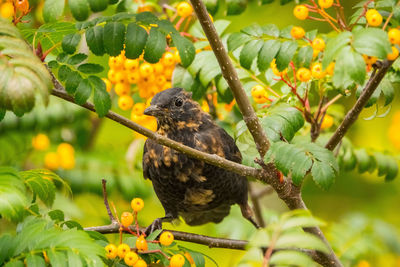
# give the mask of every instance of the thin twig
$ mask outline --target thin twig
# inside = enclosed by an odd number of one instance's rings
[[[253,208],[256,220],[259,226],[263,228],[266,226],[265,222],[262,215],[262,210],[260,204],[260,200],[256,195],[254,192],[254,186],[249,182],[248,184],[249,188],[250,196],[253,206]],[[267,188],[272,188],[269,186],[267,186]]]
[[[112,224],[117,224],[117,221],[111,211],[108,200],[107,192],[106,187],[106,182],[108,182],[104,179],[102,179],[102,186],[103,194],[104,204],[106,208],[108,215]]]

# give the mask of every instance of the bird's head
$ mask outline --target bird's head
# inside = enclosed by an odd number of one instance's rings
[[[198,103],[191,99],[191,93],[186,91],[181,88],[171,88],[160,92],[156,94],[153,98],[149,107],[145,109],[144,114],[147,115],[156,117],[159,125],[183,122],[197,121],[201,120],[201,114],[203,113]]]

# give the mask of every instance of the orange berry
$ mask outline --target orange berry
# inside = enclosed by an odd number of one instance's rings
[[[124,72],[120,71],[117,71],[115,75],[116,84],[117,83],[127,83],[128,81],[126,76]]]
[[[377,60],[377,57],[371,56],[369,56],[364,54],[361,56],[363,56],[365,63],[370,65],[374,64]]]
[[[392,53],[391,53],[387,55],[387,59],[392,61],[396,59],[399,55],[399,53],[398,49],[394,46],[392,46]]]
[[[137,13],[146,12],[146,11],[151,12],[153,11],[153,7],[150,5],[143,4],[145,5],[140,5],[138,8]]]
[[[155,79],[155,75],[151,74],[153,75],[150,75],[146,77],[142,77],[141,81],[146,87],[153,84],[154,83],[156,78]]]
[[[182,17],[186,17],[190,16],[193,12],[193,8],[192,7],[189,3],[185,2],[180,2],[177,6],[177,11],[178,15]]]
[[[146,262],[144,260],[140,259],[139,259],[134,266],[135,267],[147,267],[148,266]]]
[[[316,49],[313,49],[313,58],[316,58],[319,54],[321,51]]]
[[[166,68],[164,71],[164,75],[167,80],[171,80],[174,69],[173,67],[171,68]]]
[[[185,264],[185,260],[184,256],[180,254],[175,254],[177,255],[173,255],[170,260],[170,266],[173,267],[181,267]]]
[[[29,1],[27,0],[16,0],[15,3],[16,9],[23,13],[23,14],[27,14],[29,10]]]
[[[43,150],[41,151],[48,149],[49,145],[50,145],[50,141],[46,134],[39,134],[32,138],[32,145],[35,150]]]
[[[308,16],[309,12],[308,8],[304,5],[298,5],[294,8],[293,13],[296,18],[297,18],[301,20],[305,20]]]
[[[147,77],[153,74],[154,73],[154,69],[152,65],[150,63],[144,62],[146,63],[141,64],[139,68],[139,72],[142,78],[143,77]]]
[[[127,78],[129,83],[132,84],[136,84],[140,81],[140,77],[139,72],[135,71],[133,72],[128,73]]]
[[[138,237],[136,241],[136,248],[139,250],[145,251],[148,250],[148,245],[146,240],[144,236],[142,235]]]
[[[335,63],[333,62],[331,62],[326,69],[326,73],[331,76],[333,75],[334,71]]]
[[[292,37],[296,39],[300,39],[304,37],[305,36],[305,32],[303,28],[298,26],[294,26],[294,28],[293,26],[290,32]]]
[[[330,8],[333,4],[333,0],[318,0],[318,5],[319,3],[320,7],[326,9],[326,8]]]
[[[125,69],[131,71],[136,70],[139,66],[139,60],[137,59],[126,59],[124,63],[124,65]]]
[[[319,37],[315,38],[312,42],[312,48],[316,50],[323,51],[325,47],[325,41],[321,38],[317,38]]]
[[[13,2],[4,2],[4,3],[0,5],[0,13],[1,17],[5,18],[9,18],[13,16],[14,14],[14,7],[12,3]]]
[[[108,244],[105,248],[106,252],[106,256],[108,259],[112,259],[116,258],[118,249],[117,248],[114,244]]]
[[[132,114],[140,116],[141,115],[143,115],[144,109],[145,111],[146,105],[143,103],[137,103],[133,106],[132,110]],[[139,198],[134,198],[131,202],[131,206],[134,211],[139,211],[143,208],[144,204],[143,200]]]
[[[366,12],[366,16],[365,14],[368,24],[371,26],[380,26],[383,20],[382,16],[379,13],[376,9],[370,9]]]
[[[324,117],[324,118],[321,124],[321,129],[326,129],[330,128],[333,124],[333,117],[327,114]]]
[[[118,106],[123,110],[127,110],[132,108],[133,104],[133,100],[131,96],[127,95],[123,95],[119,97],[118,102]]]
[[[60,143],[57,148],[57,153],[62,156],[67,155],[73,155],[75,151],[73,146],[67,143]]]
[[[166,76],[159,75],[161,76],[157,76],[156,79],[155,83],[159,86],[160,86],[164,85],[167,81],[165,77]]]
[[[302,82],[306,82],[310,80],[311,78],[311,71],[309,69],[305,68],[301,68],[297,71],[296,75],[297,79],[301,81]]]
[[[317,62],[318,63],[314,63],[311,68],[311,73],[313,77],[317,79],[321,79],[321,78],[325,77],[326,73],[324,72],[322,68],[322,64]]]
[[[400,30],[396,28],[393,28],[388,31],[388,35],[389,39],[392,44],[400,44]]]
[[[115,83],[114,90],[115,92],[118,96],[127,95],[130,93],[130,85],[127,83],[117,83],[116,85]]]
[[[138,212],[143,209],[144,205],[144,203],[143,199],[139,198],[134,198],[131,202],[131,206],[134,211],[137,212]],[[144,103],[137,103],[132,111],[133,112],[137,115],[143,115],[143,112],[145,107]]]
[[[118,257],[122,259],[123,258],[124,258],[127,253],[130,252],[131,249],[130,249],[129,245],[128,245],[124,243],[123,243],[118,246],[117,251]]]
[[[60,164],[59,159],[59,157],[57,153],[53,152],[48,152],[50,153],[46,153],[44,160],[44,163],[45,167],[51,170],[53,170],[58,169]]]
[[[130,212],[123,212],[121,216],[121,224],[125,227],[126,227],[130,226],[133,222],[134,219],[132,213]]]
[[[153,64],[154,72],[156,74],[163,74],[164,70],[164,67],[162,63],[160,61],[159,63]]]
[[[163,87],[162,90],[165,90],[171,88],[172,85],[171,82],[166,82]]]
[[[173,54],[170,52],[165,52],[161,60],[164,66],[168,67],[174,65],[175,63],[175,58],[174,54]]]
[[[121,69],[124,65],[124,57],[120,55],[119,55],[115,57],[110,57],[108,63],[110,68],[113,69],[118,70],[116,69]]]
[[[139,257],[135,252],[130,251],[128,252],[127,252],[124,258],[124,262],[129,266],[134,266],[137,261],[138,261]]]
[[[172,233],[168,231],[164,231],[160,236],[159,240],[162,245],[167,246],[171,245],[174,240],[174,237]]]
[[[114,84],[116,83],[116,73],[117,73],[114,69],[110,69],[108,72],[107,76],[109,81]]]

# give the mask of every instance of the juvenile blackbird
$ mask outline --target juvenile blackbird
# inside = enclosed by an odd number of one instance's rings
[[[251,209],[248,204],[248,190],[247,181],[245,177],[230,171],[203,162],[189,157],[165,146],[159,144],[148,138],[144,146],[143,161],[143,169],[144,177],[151,180],[156,194],[165,210],[165,217],[156,219],[146,230],[151,232],[155,229],[161,229],[163,221],[171,221],[181,216],[188,225],[200,225],[210,222],[219,223],[229,214],[231,205],[239,204],[243,216],[258,227],[253,218]],[[183,144],[204,152],[211,153],[235,162],[241,163],[242,157],[232,137],[214,122],[209,114],[203,112],[199,104],[191,99],[191,93],[185,91],[181,88],[170,88],[159,93],[154,96],[149,107],[143,113],[157,118],[157,133],[158,133]]]

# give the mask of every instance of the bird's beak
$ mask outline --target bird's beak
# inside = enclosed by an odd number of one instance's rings
[[[152,105],[148,107],[144,110],[144,114],[147,115],[151,116],[155,116],[159,115],[162,111],[160,107],[156,105]]]

